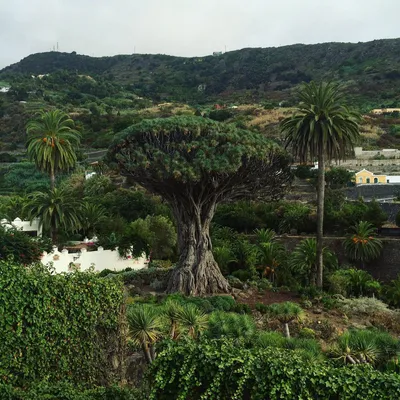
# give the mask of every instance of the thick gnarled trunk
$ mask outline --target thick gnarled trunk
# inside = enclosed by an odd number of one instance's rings
[[[223,276],[212,254],[212,245],[209,231],[211,222],[215,209],[215,204],[211,204],[202,207],[194,204],[189,210],[182,205],[173,207],[178,226],[178,238],[180,257],[178,265],[172,273],[167,286],[167,292],[171,293],[176,292],[180,292],[184,294],[196,296],[224,292],[228,292],[230,288],[226,280]]]

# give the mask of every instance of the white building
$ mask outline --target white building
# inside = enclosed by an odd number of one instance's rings
[[[40,224],[38,219],[34,219],[33,221],[23,221],[19,218],[14,219],[16,220],[10,222],[5,219],[0,220],[0,224],[6,227],[13,228],[24,231],[25,232],[29,232],[33,234],[35,236],[41,236],[42,234],[42,228]]]

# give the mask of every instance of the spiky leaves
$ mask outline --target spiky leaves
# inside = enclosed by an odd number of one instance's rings
[[[29,159],[35,163],[38,169],[50,174],[52,189],[55,185],[55,175],[59,172],[67,171],[74,167],[77,161],[76,150],[80,142],[80,134],[75,128],[73,120],[69,118],[67,114],[59,110],[47,111],[49,112],[42,111],[37,114],[36,118],[28,122],[26,128],[28,137],[27,142],[27,151]]]
[[[136,344],[141,346],[147,362],[150,363],[155,359],[154,345],[161,335],[162,324],[159,313],[155,307],[148,305],[140,305],[131,308],[128,310],[127,317],[130,330],[130,334],[131,338]]]
[[[368,221],[361,221],[351,228],[351,233],[346,238],[344,242],[345,251],[349,257],[353,260],[359,261],[363,264],[371,260],[378,258],[381,253],[383,246],[382,241],[376,237],[376,232],[374,227]]]
[[[111,163],[117,166],[122,173],[152,192],[161,195],[172,207],[178,226],[178,241],[180,253],[180,260],[177,268],[172,275],[168,288],[169,292],[179,291],[194,295],[227,291],[229,287],[213,258],[209,229],[217,204],[224,200],[263,196],[269,198],[279,198],[290,182],[291,176],[288,157],[284,152],[261,135],[257,133],[239,130],[234,125],[227,125],[203,118],[193,117],[170,117],[172,118],[150,120],[131,127],[121,133],[109,151],[108,158]]]
[[[286,135],[286,145],[291,148],[294,155],[301,162],[318,159],[318,185],[317,200],[318,204],[317,217],[317,285],[322,288],[323,278],[323,262],[322,258],[323,240],[323,225],[325,186],[325,162],[333,159],[340,160],[346,157],[353,148],[359,136],[359,129],[360,115],[348,109],[344,104],[344,99],[340,86],[332,83],[312,83],[302,85],[298,93],[300,102],[294,115],[285,119],[281,125],[281,129]]]
[[[297,319],[301,319],[304,314],[302,308],[296,304],[291,302],[285,302],[283,303],[276,303],[271,305],[268,310],[269,314],[275,316],[284,326],[285,336],[290,339],[289,323]]]

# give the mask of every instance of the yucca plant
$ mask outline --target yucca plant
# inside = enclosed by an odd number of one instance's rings
[[[269,332],[261,332],[259,333],[255,342],[256,347],[267,348],[281,348],[285,347],[285,344],[287,340],[281,333],[273,331]]]
[[[330,356],[344,364],[364,364],[366,363],[377,366],[382,366],[398,357],[399,349],[399,341],[386,332],[381,332],[373,330],[349,330],[339,337],[335,345],[330,349]]]
[[[169,328],[169,334],[170,338],[174,340],[178,338],[179,334],[179,323],[183,309],[182,305],[177,302],[172,300],[168,300],[164,306],[162,311],[162,315],[164,316],[167,321]]]
[[[156,355],[154,347],[161,334],[162,325],[160,316],[155,307],[146,304],[133,306],[128,309],[127,316],[129,327],[130,336],[134,343],[141,346],[146,360],[150,365],[155,359]]]
[[[376,237],[375,227],[367,221],[361,221],[354,226],[350,228],[351,232],[344,240],[344,247],[347,254],[350,259],[361,262],[362,266],[367,262],[377,258],[380,256],[383,246],[382,241]]]
[[[289,323],[293,321],[301,319],[303,317],[304,313],[301,307],[295,303],[291,302],[286,302],[282,303],[276,303],[269,306],[268,313],[273,316],[281,322],[284,326],[284,331],[286,338],[290,338]]]
[[[193,304],[186,304],[178,311],[178,320],[182,327],[186,329],[190,337],[194,339],[198,337],[200,333],[207,329],[208,325],[208,315],[206,314]]]

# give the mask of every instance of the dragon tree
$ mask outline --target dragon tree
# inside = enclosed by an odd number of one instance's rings
[[[190,295],[200,295],[229,291],[229,286],[213,257],[210,235],[210,225],[217,206],[221,202],[232,201],[245,198],[252,199],[274,200],[280,198],[290,184],[291,178],[289,159],[285,151],[259,133],[242,130],[233,125],[224,124],[200,117],[185,116],[162,119],[145,120],[126,129],[117,136],[108,153],[108,161],[119,169],[120,173],[155,194],[162,196],[170,205],[176,220],[178,231],[178,243],[180,255],[178,264],[171,274],[167,289],[168,292],[180,292]]]

